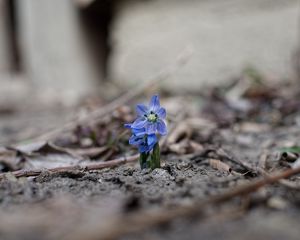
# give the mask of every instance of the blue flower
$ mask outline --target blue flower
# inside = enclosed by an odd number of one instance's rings
[[[165,108],[161,107],[160,104],[159,97],[158,95],[154,95],[151,99],[148,107],[142,104],[138,104],[136,108],[137,114],[138,114],[138,118],[134,121],[131,127],[135,129],[142,129],[144,128],[146,133],[149,134],[154,134],[157,132],[162,135],[166,135],[167,133],[167,129],[164,120],[166,117],[166,112]]]
[[[151,134],[149,135],[144,135],[144,137],[141,142],[139,142],[138,146],[140,154],[141,153],[145,153],[143,152],[147,153],[151,151],[154,147],[155,145],[158,141],[157,136],[155,134]]]
[[[158,139],[156,135],[154,134],[146,134],[145,128],[138,129],[132,127],[132,124],[125,124],[126,129],[127,128],[130,128],[132,131],[132,135],[129,140],[129,144],[133,145],[138,146],[140,154],[141,153],[147,153],[151,151],[156,143],[158,142]]]

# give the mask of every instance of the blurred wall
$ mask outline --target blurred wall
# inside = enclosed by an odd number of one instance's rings
[[[292,58],[298,44],[299,16],[299,0],[201,0],[150,0],[148,1],[128,1],[120,7],[113,30],[114,53],[110,63],[112,79],[127,85],[134,84],[154,74],[170,63],[187,47],[192,49],[193,54],[189,61],[187,66],[168,82],[166,87],[176,91],[198,91],[204,85],[214,85],[229,79],[238,74],[245,67],[251,65],[271,78],[278,79],[291,77],[293,73],[292,64]]]
[[[9,71],[9,61],[8,50],[7,45],[8,47],[8,43],[7,32],[8,34],[7,27],[7,11],[6,7],[7,7],[4,0],[0,0],[0,74]]]
[[[87,44],[84,39],[76,7],[75,2],[71,0],[17,0],[17,8],[20,27],[19,40],[21,45],[24,68],[27,75],[34,85],[43,95],[47,94],[51,97],[66,95],[72,102],[72,98],[76,99],[80,96],[95,92],[99,88],[101,77],[97,74],[96,67],[89,55],[87,48]]]
[[[293,76],[292,60],[298,46],[299,22],[299,0],[142,0],[0,0],[0,81],[12,71],[12,56],[19,57],[21,69],[18,73],[26,83],[31,83],[32,92],[46,98],[55,98],[65,97],[72,101],[86,95],[108,92],[103,81],[105,77],[127,86],[135,84],[154,75],[163,68],[174,62],[176,57],[186,48],[191,49],[193,53],[185,67],[166,83],[165,88],[177,91],[199,91],[203,85],[213,85],[229,80],[240,73],[243,68],[251,65],[269,77],[275,79],[285,79]],[[15,40],[15,47],[10,40]],[[8,24],[8,12],[10,20]],[[11,27],[14,31],[8,31]]]

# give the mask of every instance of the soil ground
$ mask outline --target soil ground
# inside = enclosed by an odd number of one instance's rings
[[[299,176],[295,176],[290,179],[291,187],[281,183],[268,185],[253,193],[233,198],[221,204],[209,204],[194,216],[186,218],[175,218],[167,224],[153,227],[140,227],[138,222],[130,222],[130,216],[142,214],[146,211],[163,213],[168,210],[184,206],[192,206],[196,203],[231,190],[238,186],[252,182],[263,177],[256,170],[261,163],[263,154],[267,152],[270,172],[273,168],[283,169],[287,166],[278,166],[276,154],[279,148],[300,142],[300,130],[295,120],[290,124],[267,125],[263,123],[252,122],[250,125],[247,118],[240,121],[226,124],[208,131],[204,129],[190,137],[205,149],[200,153],[190,151],[180,154],[167,149],[162,155],[163,168],[152,170],[140,170],[138,163],[128,164],[96,171],[83,172],[79,171],[60,173],[52,173],[45,171],[37,177],[17,178],[9,174],[0,182],[0,239],[48,239],[151,239],[155,240],[166,239],[204,239],[208,240],[219,239],[257,239],[266,240],[299,239],[300,208],[300,193],[298,185]],[[1,122],[1,140],[14,139],[18,128],[23,125],[26,118],[19,118],[15,125],[10,120]],[[233,170],[227,171],[220,167],[215,168],[208,161],[213,158],[221,160]],[[47,115],[29,114],[33,119],[43,123],[50,121]],[[66,115],[49,113],[59,125],[65,120]],[[119,232],[124,226],[135,230]],[[295,111],[292,119],[297,119],[299,112]],[[11,126],[10,131],[6,131],[9,123]],[[17,119],[14,114],[13,119]]]

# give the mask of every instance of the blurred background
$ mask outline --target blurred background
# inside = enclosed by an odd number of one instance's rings
[[[186,49],[191,53],[186,65],[161,85],[163,89],[172,93],[197,93],[207,86],[215,86],[229,82],[245,69],[250,68],[264,75],[266,79],[274,82],[298,79],[299,68],[299,0],[293,0],[161,0],[0,0],[0,112],[7,113],[19,108],[24,109],[28,101],[44,108],[48,106],[73,106],[87,97],[98,96],[108,99],[115,98],[121,91],[144,81],[174,62],[178,56]],[[9,126],[5,125],[5,132],[13,131]],[[11,124],[10,117],[7,124]]]

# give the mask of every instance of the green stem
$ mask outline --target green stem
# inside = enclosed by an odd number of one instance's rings
[[[143,169],[147,168],[147,161],[149,157],[149,153],[141,153],[140,156],[139,160],[141,169]]]
[[[159,145],[160,144],[156,143],[152,151],[152,153],[150,157],[149,166],[152,170],[156,168],[160,168],[161,167],[160,162],[160,150]]]
[[[139,160],[141,169],[144,169],[149,168],[153,170],[156,168],[160,168],[160,150],[159,145],[160,144],[156,143],[153,148],[152,152],[150,153],[141,153],[140,156]]]

